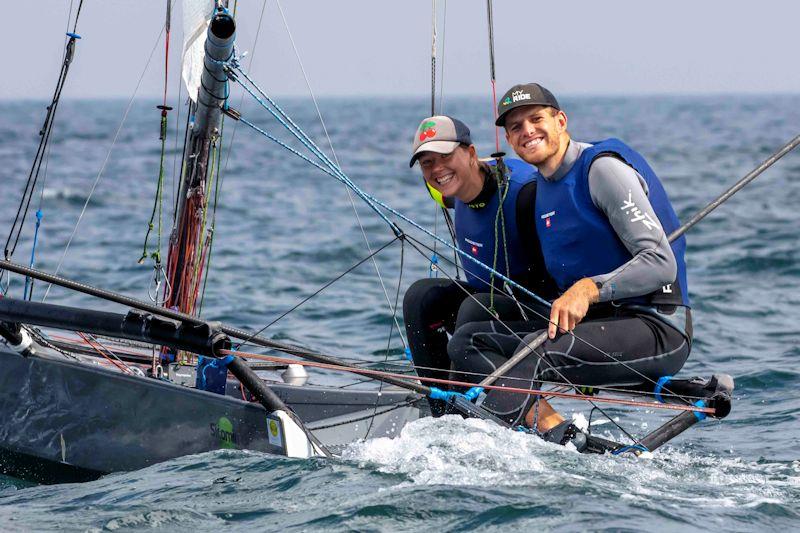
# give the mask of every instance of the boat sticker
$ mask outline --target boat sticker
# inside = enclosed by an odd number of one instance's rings
[[[280,423],[273,419],[268,419],[268,435],[270,444],[280,447],[282,444]]]
[[[234,432],[232,423],[227,417],[221,417],[217,423],[212,423],[210,424],[212,435],[213,435],[220,440],[220,448],[227,449],[234,449],[238,447],[239,441],[238,435]]]

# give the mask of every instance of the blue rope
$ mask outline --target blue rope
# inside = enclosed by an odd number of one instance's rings
[[[696,420],[701,421],[707,418],[707,414],[705,413],[695,411],[693,414],[698,419]],[[701,399],[701,400],[696,401],[693,405],[697,407],[703,408],[707,406],[706,401]]]
[[[269,139],[323,172],[343,183],[353,190],[388,224],[392,227],[396,234],[401,232],[392,221],[371,202],[365,197],[363,192],[345,177],[344,179],[329,168],[327,168],[312,160],[306,156],[257,126],[243,117],[239,117],[239,121],[265,136]]]
[[[30,260],[30,268],[34,268],[35,258],[35,252],[37,245],[39,231],[43,217],[43,213],[41,209],[36,210],[36,222],[34,235]],[[29,299],[29,289],[30,287],[32,297],[32,289],[31,285],[32,281],[30,277],[26,277],[24,292],[24,299]]]
[[[619,455],[626,452],[638,450],[644,452],[650,452],[644,445],[640,444],[630,445],[624,446],[618,449],[611,452],[612,455]]]
[[[239,83],[245,91],[249,94],[283,126],[321,161],[325,164],[328,170],[323,169],[320,165],[314,163],[272,136],[266,135],[272,140],[291,151],[313,165],[342,182],[349,187],[377,213],[392,229],[395,234],[399,236],[403,233],[387,216],[375,207],[373,199],[356,185],[350,179],[310,138],[277,104],[243,71],[235,59],[231,64],[269,103],[268,105],[236,77],[229,74],[229,78]],[[248,125],[252,127],[252,123],[244,122]],[[270,104],[274,109],[270,108]]]
[[[660,403],[665,403],[661,395],[663,388],[672,380],[673,376],[664,376],[659,378],[656,384],[654,391],[654,395],[656,400]]]
[[[302,159],[348,186],[378,214],[393,230],[397,236],[403,233],[391,220],[375,206],[379,206],[412,226],[434,240],[453,250],[463,258],[467,259],[537,301],[549,307],[551,303],[514,281],[421,226],[412,220],[373,196],[365,192],[352,182],[336,164],[331,161],[285,113],[240,67],[236,61],[229,62],[274,107],[274,111],[236,76],[229,77],[236,82],[247,92],[283,126],[325,164],[327,168],[315,162],[242,117],[239,120]],[[278,113],[282,114],[286,119],[281,118]]]
[[[413,359],[411,349],[408,347],[406,347],[404,352],[405,356],[408,361],[413,363]]]

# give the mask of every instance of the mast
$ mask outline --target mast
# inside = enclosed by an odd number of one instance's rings
[[[208,183],[213,174],[213,164],[209,164],[218,154],[223,106],[228,96],[228,79],[223,63],[232,57],[236,31],[234,19],[225,8],[220,6],[214,12],[207,29],[201,81],[195,101],[191,103],[189,112],[195,117],[189,129],[179,193],[176,201],[174,225],[170,240],[167,270],[168,285],[165,289],[165,307],[189,314],[196,314],[196,304],[204,268],[212,236],[206,228],[206,215],[208,204]]]

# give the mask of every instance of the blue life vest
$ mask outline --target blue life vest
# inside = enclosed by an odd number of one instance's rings
[[[590,165],[599,155],[612,154],[636,170],[647,184],[649,200],[664,231],[668,235],[680,226],[679,220],[658,177],[642,156],[618,139],[609,139],[595,143],[584,150],[566,175],[557,181],[538,179],[536,201],[536,224],[547,270],[555,280],[560,290],[564,291],[580,279],[610,272],[633,258],[619,238],[604,213],[594,205],[589,192],[588,177]],[[616,302],[654,305],[689,305],[685,258],[686,238],[682,236],[671,244],[678,270],[676,280],[649,294]],[[641,215],[633,205],[630,214],[634,218]]]
[[[522,161],[513,159],[506,159],[505,163],[509,171],[507,192],[502,207],[505,224],[505,250],[503,244],[503,230],[500,226],[501,222],[497,217],[500,200],[500,187],[485,204],[478,207],[470,206],[455,198],[455,229],[459,248],[485,265],[492,267],[494,261],[495,245],[499,245],[495,270],[517,282],[515,277],[527,272],[530,265],[529,252],[523,248],[517,226],[517,199],[522,186],[535,180],[536,168]],[[488,270],[467,259],[463,259],[462,263],[465,270],[468,284],[479,290],[488,290],[491,275]],[[507,255],[510,274],[506,271],[506,253]],[[490,165],[496,165],[493,160]],[[494,179],[490,176],[485,179]]]

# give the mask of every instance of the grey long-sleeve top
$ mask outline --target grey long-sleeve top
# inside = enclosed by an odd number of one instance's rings
[[[589,191],[594,204],[607,216],[611,225],[626,248],[632,254],[632,259],[610,272],[594,276],[590,279],[600,284],[600,303],[648,294],[675,280],[677,273],[677,264],[667,238],[649,201],[647,185],[640,175],[630,166],[613,156],[601,156],[592,163],[588,177]],[[571,141],[561,165],[548,179],[554,181],[562,178],[572,167],[580,155],[590,144]]]

